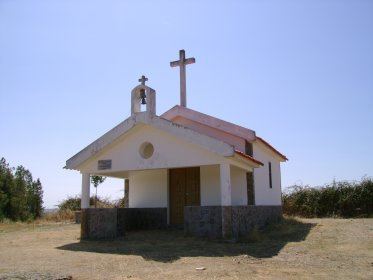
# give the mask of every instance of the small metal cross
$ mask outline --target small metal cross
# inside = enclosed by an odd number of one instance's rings
[[[141,85],[145,85],[145,82],[148,81],[148,77],[147,79],[143,74],[142,77],[137,81],[141,82]]]

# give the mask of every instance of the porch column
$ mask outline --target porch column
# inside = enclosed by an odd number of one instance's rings
[[[90,207],[90,174],[88,173],[82,173],[82,184],[81,203],[81,209],[91,208]]]
[[[226,163],[224,163],[220,165],[220,186],[221,198],[222,220],[222,237],[227,239],[231,238],[232,234],[232,230],[231,209],[232,202],[231,193],[231,184],[230,165]]]

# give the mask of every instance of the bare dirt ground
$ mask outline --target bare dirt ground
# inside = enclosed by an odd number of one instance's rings
[[[271,227],[264,232],[254,232],[245,242],[231,243],[194,238],[184,237],[182,232],[175,230],[165,231],[129,232],[125,238],[113,240],[91,241],[79,241],[80,226],[72,224],[43,224],[39,225],[11,224],[0,224],[0,279],[65,279],[108,279],[318,279],[373,279],[373,219],[303,219],[291,220],[287,219],[284,223]]]

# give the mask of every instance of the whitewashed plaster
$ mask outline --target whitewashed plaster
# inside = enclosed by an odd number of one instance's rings
[[[211,165],[209,166],[201,166],[200,170],[201,190],[201,206],[215,206],[220,205],[221,201],[220,194],[220,174],[219,165]]]
[[[158,170],[130,171],[129,174],[130,189],[129,194],[129,206],[133,208],[150,207],[168,207],[168,173],[166,169],[156,169]],[[212,206],[221,205],[220,179],[220,169],[219,165],[200,166],[200,174],[201,182],[200,186],[201,196],[201,206]],[[231,182],[231,191],[232,205],[247,205],[246,176],[246,171],[236,167],[232,166],[230,168]]]
[[[204,148],[185,140],[148,125],[138,125],[127,134],[124,141],[118,141],[113,145],[109,147],[102,152],[93,157],[80,167],[83,172],[90,173],[97,173],[110,175],[113,171],[113,173],[125,170],[137,170],[184,167],[217,164],[225,160],[225,158],[217,155]],[[140,149],[144,142],[152,143],[154,149],[154,153],[150,158],[145,159],[141,156]],[[98,160],[108,160],[112,160],[112,169],[105,171],[98,171]]]
[[[135,171],[129,172],[129,180],[130,184],[129,191],[129,208],[164,207],[168,207],[168,178],[167,180],[168,173],[166,169],[156,169],[158,170]]]
[[[80,152],[71,158],[66,163],[66,168],[78,170],[86,170],[85,167],[93,160],[97,160],[97,158],[122,142],[126,142],[125,149],[127,149],[127,141],[129,145],[132,139],[128,140],[137,130],[140,127],[144,125],[149,128],[155,129],[170,137],[170,141],[179,141],[201,147],[205,150],[221,156],[234,156],[234,149],[231,145],[219,140],[197,132],[153,115],[148,112],[142,112],[135,114],[123,122],[95,141]],[[181,149],[186,151],[187,147],[186,146]],[[146,137],[147,132],[144,132],[145,136]]]
[[[81,202],[81,209],[85,209],[90,207],[90,174],[84,173],[82,175],[82,183]]]
[[[210,166],[202,166],[200,171],[201,177],[201,206],[214,206],[221,205],[221,201],[220,180],[220,167],[217,165],[212,165]],[[247,171],[231,165],[230,167],[231,185],[231,197],[232,205],[238,206],[241,205],[247,205],[247,192],[246,173]]]
[[[247,205],[247,186],[246,171],[237,167],[233,166],[231,166],[231,180],[232,202],[232,206],[238,206]]]
[[[221,206],[228,206],[232,205],[232,199],[231,182],[230,165],[226,163],[225,164],[221,164],[219,165],[220,173],[220,184],[221,202]]]
[[[155,115],[156,113],[156,94],[155,90],[145,85],[139,85],[133,89],[131,93],[131,116],[135,113],[141,112],[141,95],[140,97],[141,90],[144,90],[146,97],[146,103],[145,107],[146,109],[145,111],[150,113],[151,114]]]
[[[281,182],[280,165],[280,161],[274,158],[267,149],[263,149],[262,145],[254,143],[253,148],[254,158],[262,162],[264,166],[254,169],[255,200],[255,205],[281,205]],[[272,178],[272,188],[270,188],[269,177],[269,171],[268,162],[271,162]]]

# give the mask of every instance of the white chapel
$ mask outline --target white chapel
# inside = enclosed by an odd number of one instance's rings
[[[82,217],[81,215],[82,238],[110,238],[123,235],[132,230],[177,227],[183,228],[186,235],[205,236],[215,238],[237,238],[248,233],[254,226],[263,226],[281,217],[281,163],[288,160],[285,156],[251,130],[191,109],[187,107],[185,74],[186,65],[196,62],[194,58],[185,59],[185,50],[180,50],[178,61],[171,62],[170,66],[180,68],[180,103],[159,116],[156,111],[156,91],[147,85],[147,79],[143,75],[131,93],[131,115],[125,120],[66,161],[66,168],[79,171],[82,175],[81,198]],[[99,175],[123,179],[128,197],[128,208],[94,209],[89,204],[91,175]]]

